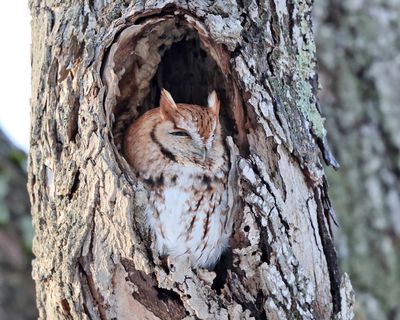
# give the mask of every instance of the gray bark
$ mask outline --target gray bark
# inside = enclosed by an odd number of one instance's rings
[[[325,141],[325,131],[316,100],[315,48],[311,26],[311,4],[306,2],[264,1],[141,1],[47,1],[31,0],[33,38],[32,139],[30,154],[29,186],[35,231],[33,273],[37,288],[37,303],[41,319],[328,319],[351,319],[353,302],[350,281],[338,268],[330,228],[331,207],[320,157],[335,165]],[[233,201],[238,207],[231,247],[214,270],[192,270],[184,264],[173,266],[160,261],[142,215],[147,202],[146,191],[136,179],[120,153],[120,141],[127,124],[156,101],[160,84],[188,103],[200,102],[214,85],[222,97],[222,119],[226,132],[232,136],[232,169],[231,198],[240,197],[240,201]],[[171,63],[175,63],[181,79],[171,76]],[[193,76],[186,70],[196,70]]]
[[[356,290],[357,314],[362,319],[400,319],[400,137],[399,133],[400,113],[399,103],[400,97],[399,85],[400,81],[400,5],[398,1],[385,0],[376,2],[367,0],[342,2],[329,0],[316,3],[317,35],[322,87],[321,94],[321,105],[327,117],[327,126],[330,140],[334,148],[334,152],[341,164],[341,171],[330,174],[333,202],[339,217],[341,226],[338,242],[341,261],[344,269],[351,274],[352,282]]]

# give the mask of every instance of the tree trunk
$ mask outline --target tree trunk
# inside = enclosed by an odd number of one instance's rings
[[[339,2],[332,0],[318,1],[316,8],[320,68],[323,88],[321,98],[324,113],[328,116],[327,125],[331,140],[342,167],[338,173],[329,175],[332,187],[333,202],[339,217],[341,228],[338,237],[339,252],[344,269],[351,274],[353,284],[357,293],[357,313],[360,319],[400,319],[400,148],[400,137],[399,133],[400,113],[399,103],[400,63],[399,55],[400,47],[400,2],[385,0],[378,3],[369,0]]]
[[[311,25],[311,4],[306,2],[264,1],[112,1],[47,1],[31,0],[33,39],[32,135],[30,157],[29,183],[35,232],[33,273],[37,288],[37,303],[41,319],[331,319],[350,319],[352,315],[352,292],[349,279],[339,271],[331,233],[330,216],[332,212],[320,156],[329,164],[336,165],[326,145],[325,132],[316,99],[315,49]],[[222,121],[231,153],[230,208],[236,212],[234,230],[229,249],[214,270],[193,270],[184,264],[172,266],[158,257],[144,219],[147,193],[121,155],[121,139],[128,124],[147,109],[156,104],[160,87],[166,87],[178,102],[203,104],[210,89],[216,88],[222,100]]]

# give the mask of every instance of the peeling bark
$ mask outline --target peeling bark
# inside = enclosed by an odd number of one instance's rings
[[[41,319],[306,319],[351,319],[353,302],[350,281],[338,269],[330,228],[331,209],[321,158],[331,165],[336,165],[326,144],[323,120],[318,111],[316,96],[315,49],[311,27],[311,4],[305,2],[287,3],[283,1],[184,1],[116,1],[109,3],[98,1],[31,1],[33,41],[32,137],[30,155],[29,185],[35,232],[33,272],[37,287],[37,303]],[[214,270],[193,270],[185,263],[175,265],[158,257],[143,216],[148,194],[143,186],[138,182],[120,153],[120,141],[127,124],[155,103],[160,85],[165,85],[189,104],[201,99],[213,85],[222,95],[222,122],[231,142],[231,200],[237,211],[231,245]],[[168,68],[174,60],[167,57],[174,49],[179,46],[176,68],[184,73],[184,66],[191,66],[197,72],[190,80],[170,78]]]

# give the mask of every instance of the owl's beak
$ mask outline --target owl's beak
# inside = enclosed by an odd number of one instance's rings
[[[202,154],[202,159],[204,162],[207,156],[207,151],[208,151],[206,147],[203,147]]]

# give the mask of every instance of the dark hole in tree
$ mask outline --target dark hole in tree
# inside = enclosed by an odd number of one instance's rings
[[[183,40],[173,43],[171,47],[165,51],[159,64],[155,75],[152,79],[150,85],[150,91],[143,104],[139,109],[139,113],[142,114],[149,109],[159,106],[160,92],[162,88],[168,89],[176,103],[186,103],[207,106],[207,96],[215,89],[221,102],[220,118],[226,135],[233,135],[235,131],[233,122],[228,115],[229,102],[226,91],[224,78],[215,61],[201,48],[200,41],[194,32],[189,32]],[[160,46],[161,52],[167,48]]]
[[[133,28],[130,33],[129,27],[116,39],[116,43],[110,48],[109,56],[103,69],[108,91],[106,100],[114,142],[119,151],[122,147],[123,136],[130,123],[152,108],[159,106],[160,91],[163,87],[168,90],[176,102],[207,106],[207,96],[215,89],[221,102],[220,117],[225,135],[236,137],[239,131],[237,122],[241,112],[234,111],[241,108],[234,99],[235,84],[226,71],[221,71],[222,66],[227,69],[227,55],[223,54],[220,47],[215,48],[201,40],[199,34],[191,27],[185,25],[182,21],[170,19],[150,26],[143,27],[143,34],[136,34]]]
[[[130,123],[148,110],[159,105],[160,90],[164,88],[168,90],[177,103],[186,103],[206,106],[208,94],[215,89],[221,101],[220,117],[225,135],[233,137],[240,150],[246,150],[245,111],[242,106],[242,98],[229,64],[230,54],[223,46],[216,43],[209,38],[203,29],[198,29],[191,23],[180,20],[176,16],[153,22],[144,22],[141,31],[137,33],[137,26],[133,25],[125,29],[116,39],[110,50],[108,59],[103,69],[105,81],[107,85],[106,110],[108,114],[109,124],[112,129],[112,138],[117,150],[121,152],[123,136]],[[214,269],[217,275],[212,286],[215,291],[220,292],[225,284],[227,276],[227,269],[232,269],[232,251],[228,249]]]
[[[212,289],[216,291],[219,295],[221,292],[226,282],[226,281],[228,274],[227,270],[232,268],[233,262],[233,258],[232,251],[228,250],[224,253],[223,253],[220,259],[216,265],[214,269],[216,276],[214,280],[212,285]]]

